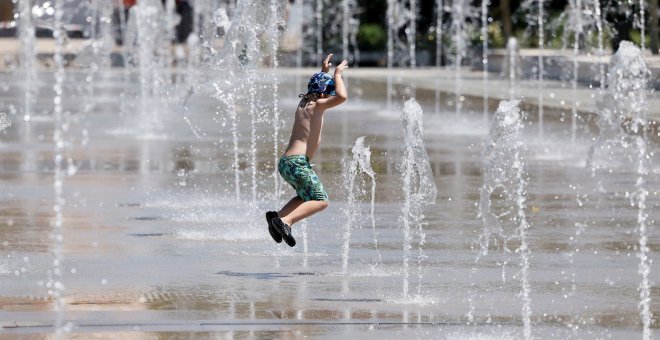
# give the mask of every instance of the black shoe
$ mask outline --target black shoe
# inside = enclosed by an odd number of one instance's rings
[[[271,236],[274,240],[275,242],[280,243],[282,242],[282,237],[275,228],[274,228],[271,220],[278,217],[277,212],[273,211],[270,211],[266,213],[266,218],[268,225],[268,229]]]
[[[291,233],[291,229],[290,226],[283,222],[279,217],[274,217],[271,221],[274,228],[281,236],[284,240],[290,247],[294,247],[296,243],[295,239],[294,238]]]

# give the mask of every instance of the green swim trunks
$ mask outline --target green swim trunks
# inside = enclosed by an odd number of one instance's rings
[[[294,188],[298,196],[306,202],[311,200],[318,201],[328,201],[328,196],[323,186],[318,177],[312,169],[307,156],[303,155],[292,155],[288,156],[283,156],[280,160],[278,166],[278,170],[283,179]]]

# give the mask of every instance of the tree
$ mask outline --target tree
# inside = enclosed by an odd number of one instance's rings
[[[11,21],[13,18],[13,4],[11,0],[0,0],[0,22],[5,21]]]
[[[499,6],[500,8],[502,24],[505,41],[507,41],[512,35],[512,29],[511,6],[511,0],[500,0]]]

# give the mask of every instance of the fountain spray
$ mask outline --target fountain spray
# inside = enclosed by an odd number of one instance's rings
[[[366,174],[371,180],[371,204],[370,217],[374,238],[374,246],[378,256],[376,265],[380,265],[382,260],[380,252],[378,248],[378,240],[374,214],[376,181],[375,180],[375,173],[372,168],[370,159],[371,151],[369,147],[364,145],[365,136],[358,138],[351,149],[351,156],[346,155],[342,161],[343,167],[342,175],[344,187],[348,188],[347,203],[344,211],[344,219],[346,220],[342,242],[342,272],[346,275],[349,256],[351,234],[353,228],[358,226],[356,219],[361,215],[355,203],[356,198],[361,190],[356,190],[356,180],[360,174]]]
[[[25,73],[24,102],[24,121],[29,122],[32,114],[32,104],[36,89],[35,83],[36,79],[35,69],[36,43],[34,21],[32,13],[31,1],[18,1],[18,11],[20,19],[19,30],[19,35],[22,46],[22,67]]]
[[[418,6],[416,0],[409,0],[410,6],[409,14],[410,26],[406,32],[407,38],[409,45],[409,49],[410,67],[415,69],[416,65],[416,42],[417,24],[417,20]]]
[[[635,190],[630,196],[632,206],[636,205],[638,210],[636,228],[639,235],[639,246],[638,257],[640,261],[638,269],[640,280],[638,288],[640,295],[640,301],[639,305],[643,328],[643,340],[651,339],[652,335],[651,323],[652,313],[650,308],[651,296],[650,292],[651,286],[649,279],[650,271],[650,265],[648,241],[648,216],[646,202],[648,192],[646,181],[649,172],[648,165],[652,155],[648,150],[647,140],[648,126],[648,110],[647,91],[650,72],[642,55],[642,51],[632,43],[627,41],[622,41],[617,52],[610,58],[607,87],[599,103],[599,114],[597,122],[599,129],[599,136],[589,152],[587,166],[591,167],[593,175],[597,168],[595,155],[597,150],[611,152],[615,147],[622,150],[626,157],[630,156],[628,150],[631,146],[636,149],[632,160],[636,165],[636,176]]]
[[[495,237],[500,238],[504,252],[510,252],[507,245],[509,240],[517,239],[521,244],[515,251],[519,256],[521,271],[520,280],[521,286],[520,295],[522,302],[522,315],[525,339],[531,339],[531,303],[529,279],[529,266],[530,252],[527,242],[527,232],[530,226],[525,213],[526,206],[527,186],[525,163],[523,158],[524,146],[521,136],[523,124],[518,99],[509,101],[501,101],[492,121],[489,137],[489,141],[484,151],[483,160],[484,164],[483,185],[480,192],[479,214],[483,222],[483,231],[479,241],[481,249],[477,259],[488,254],[491,238]],[[491,200],[492,196],[504,198],[496,201]]]
[[[444,4],[444,0],[436,0],[436,25],[435,29],[436,39],[436,67],[440,67],[442,59],[442,44],[443,26]]]
[[[488,92],[488,50],[489,46],[488,41],[488,4],[491,2],[488,0],[481,0],[481,28],[482,50],[482,76],[483,98],[483,118],[484,122],[488,122],[488,113],[489,109],[488,104],[489,97]]]
[[[418,239],[418,255],[416,261],[418,265],[417,271],[418,279],[417,295],[421,295],[422,263],[424,258],[423,251],[425,236],[423,231],[424,223],[423,207],[426,205],[435,204],[437,193],[428,155],[423,142],[423,113],[421,107],[413,97],[404,103],[404,107],[401,117],[404,135],[404,141],[403,160],[398,169],[402,176],[402,186],[404,194],[404,203],[399,221],[402,226],[404,239],[403,248],[403,298],[409,298],[409,263],[411,255],[411,244],[415,233]]]
[[[436,67],[439,68],[442,66],[442,45],[443,27],[444,4],[444,0],[436,0],[436,25],[435,29],[436,41]],[[435,112],[437,115],[440,111],[440,80],[436,78],[435,83]]]
[[[645,46],[646,43],[645,38],[645,1],[647,0],[639,0],[640,13],[639,16],[640,16],[639,23],[641,34],[640,39],[640,43],[642,51],[644,51],[646,47]]]
[[[571,136],[571,141],[575,144],[577,127],[577,107],[579,103],[577,100],[577,92],[578,70],[579,65],[578,62],[580,39],[583,34],[584,25],[583,22],[583,7],[582,0],[569,0],[570,13],[569,18],[570,23],[569,24],[574,35],[572,61],[573,66],[572,89],[572,95],[573,99],[572,101]]]
[[[54,25],[53,36],[55,40],[54,58],[55,68],[55,81],[53,88],[55,95],[53,101],[54,130],[53,139],[55,146],[54,155],[54,201],[53,210],[55,214],[53,225],[52,238],[54,239],[53,252],[54,256],[53,265],[47,285],[49,295],[55,299],[56,320],[54,325],[56,338],[61,338],[64,331],[63,318],[65,305],[63,296],[65,288],[62,282],[63,273],[62,266],[63,222],[63,211],[65,204],[64,189],[65,172],[63,168],[64,151],[66,142],[64,136],[68,125],[64,117],[62,101],[63,97],[63,86],[65,78],[63,52],[66,37],[63,22],[64,0],[57,0],[53,3],[54,13]]]
[[[460,116],[462,109],[462,68],[463,58],[465,57],[467,36],[466,29],[466,6],[467,4],[465,0],[454,0],[452,3],[452,19],[450,28],[452,32],[452,41],[455,51],[454,56],[455,86],[455,112],[457,117]]]
[[[315,14],[316,22],[316,52],[318,61],[323,60],[323,29],[324,31],[323,22],[323,0],[316,0]]]
[[[269,25],[270,35],[271,59],[272,69],[271,73],[273,100],[272,108],[273,112],[272,122],[273,136],[273,153],[274,159],[273,168],[274,170],[272,175],[274,179],[274,198],[278,200],[281,189],[281,181],[278,173],[279,145],[279,130],[281,125],[280,112],[278,103],[279,99],[279,81],[277,73],[278,67],[278,63],[277,52],[279,48],[278,19],[279,18],[278,13],[277,0],[270,0],[270,17],[271,19]],[[299,52],[296,61],[301,57]],[[298,6],[302,9],[302,5]],[[298,50],[301,51],[300,47]]]
[[[544,9],[544,0],[537,0],[538,10],[537,22],[538,26],[538,49],[539,47],[538,56],[538,129],[539,137],[543,138],[544,129],[543,125],[544,117],[544,98],[543,94],[544,84],[544,64],[543,57],[545,44]]]
[[[507,74],[509,94],[509,99],[511,100],[515,99],[518,95],[518,80],[520,72],[519,69],[519,48],[517,39],[511,36],[508,41],[506,46],[507,50]]]
[[[387,70],[388,68],[387,77],[387,111],[391,110],[392,102],[392,77],[391,75],[393,66],[394,52],[394,0],[387,0],[387,14],[386,16],[388,28],[387,33]]]

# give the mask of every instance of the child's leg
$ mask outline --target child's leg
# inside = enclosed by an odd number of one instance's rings
[[[289,214],[294,210],[301,204],[304,202],[299,196],[296,196],[293,198],[279,211],[277,213],[279,217],[287,216]]]
[[[279,215],[282,220],[290,226],[297,222],[301,220],[325,209],[328,205],[328,201],[319,201],[311,200],[303,203],[301,199],[301,203],[294,209],[289,213],[285,215]]]

